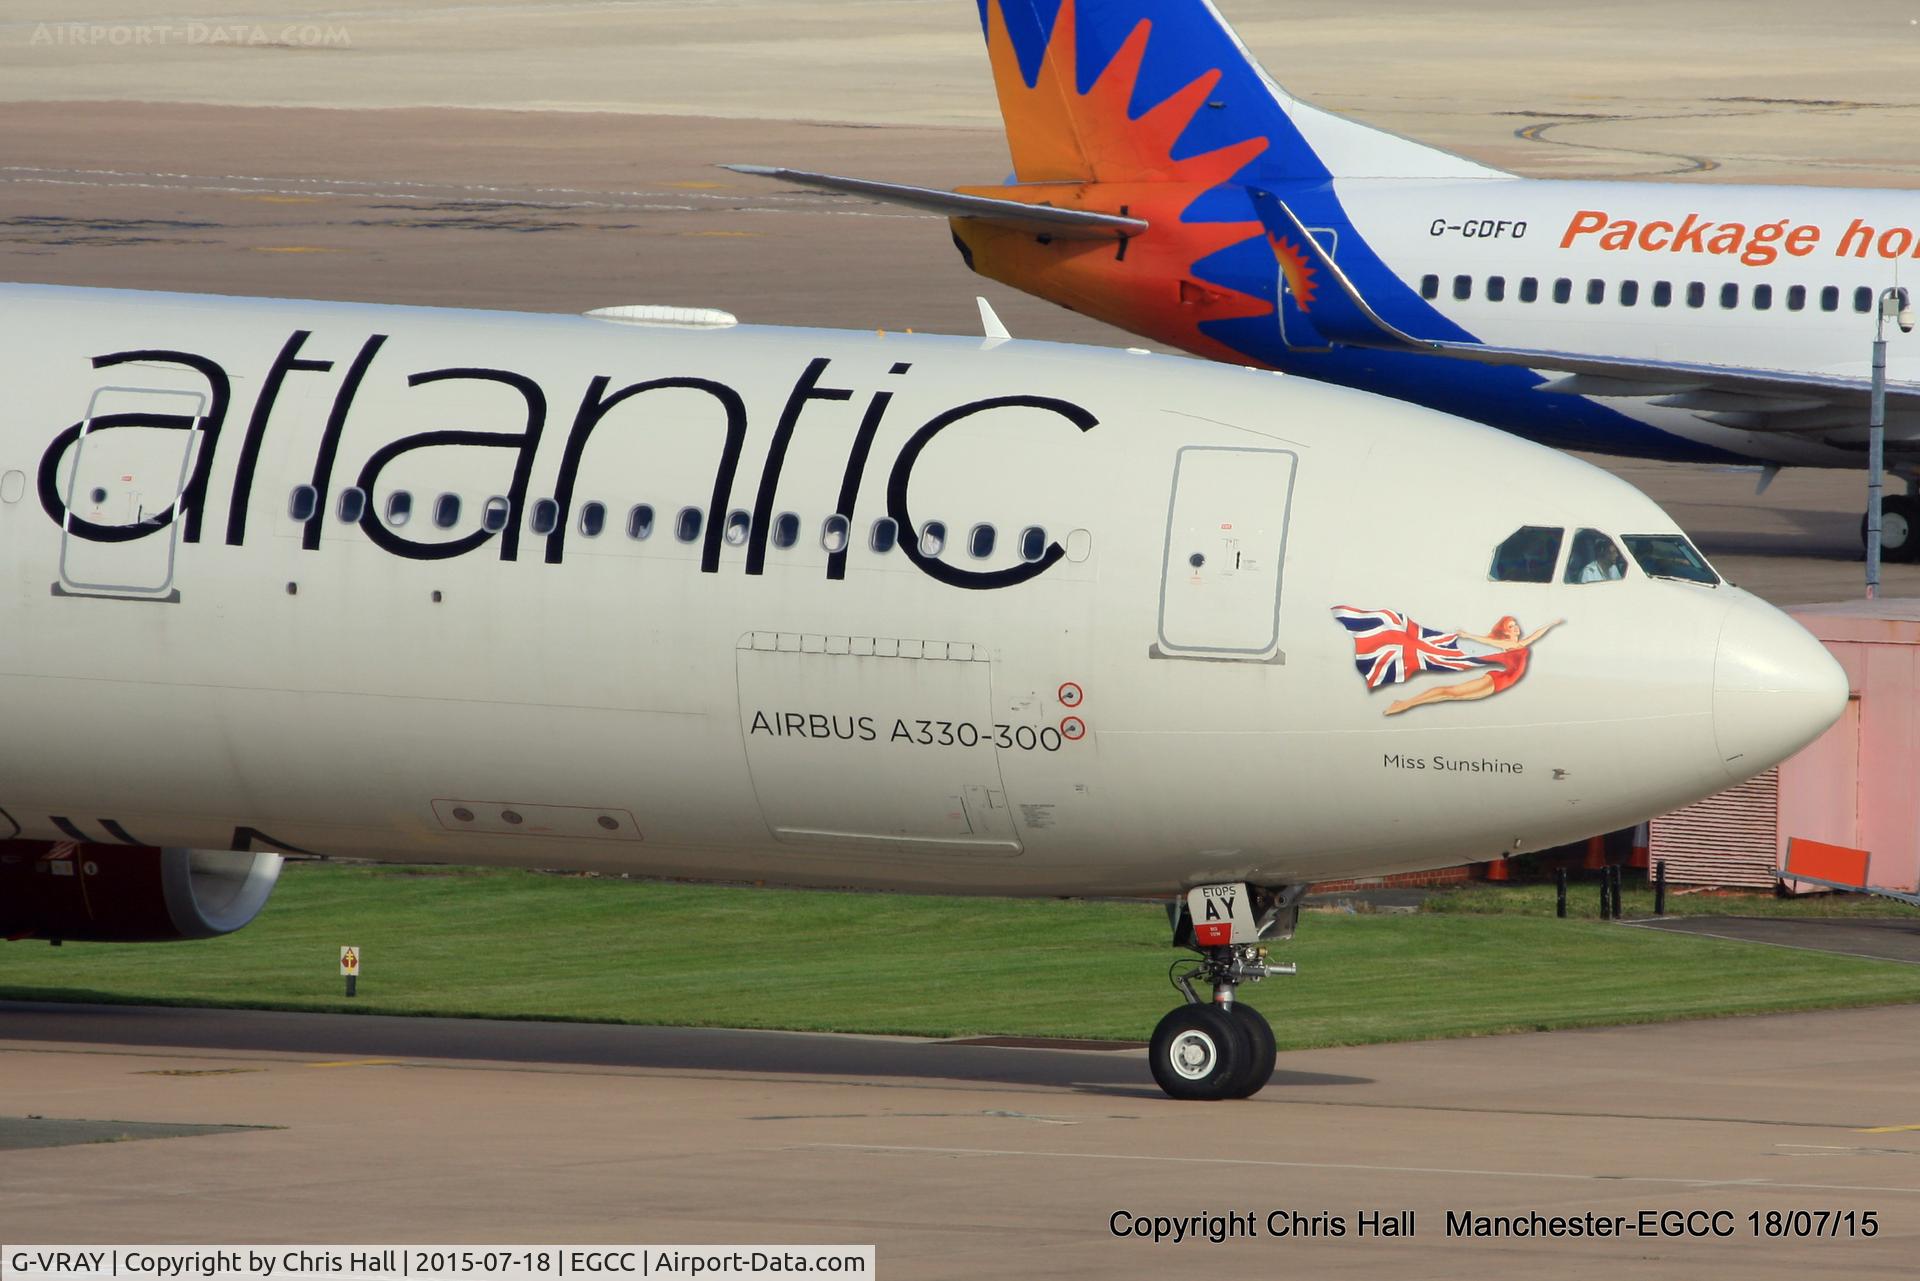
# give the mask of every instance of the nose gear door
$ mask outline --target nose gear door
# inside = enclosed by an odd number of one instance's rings
[[[1164,555],[1157,656],[1266,660],[1277,658],[1278,618],[1287,525],[1297,454],[1287,450],[1189,446],[1177,452]]]

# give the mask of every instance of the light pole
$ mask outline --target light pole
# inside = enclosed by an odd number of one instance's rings
[[[1869,475],[1866,542],[1866,598],[1878,598],[1881,554],[1886,363],[1885,322],[1894,318],[1904,332],[1911,332],[1916,321],[1904,289],[1896,286],[1882,291],[1876,307],[1876,337],[1873,345],[1869,435]]]

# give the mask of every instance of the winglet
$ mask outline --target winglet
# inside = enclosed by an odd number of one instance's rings
[[[1437,350],[1437,345],[1410,336],[1381,317],[1286,204],[1268,192],[1250,187],[1248,191],[1297,304],[1313,325],[1326,338],[1337,343],[1371,348]]]
[[[1003,341],[1012,337],[991,306],[988,300],[983,296],[977,296],[976,301],[979,308],[984,337],[990,340]]]

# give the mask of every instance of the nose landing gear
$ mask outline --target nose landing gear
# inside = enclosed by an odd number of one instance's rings
[[[1255,1009],[1235,1001],[1238,984],[1296,972],[1294,964],[1270,962],[1260,938],[1291,938],[1305,886],[1252,887],[1240,883],[1196,887],[1174,912],[1174,944],[1200,953],[1197,960],[1176,963],[1170,978],[1187,1002],[1162,1018],[1150,1041],[1149,1062],[1156,1083],[1173,1099],[1212,1100],[1249,1097],[1266,1085],[1275,1069],[1276,1042],[1270,1023]],[[1210,985],[1212,1001],[1203,1001],[1194,988],[1196,980]]]

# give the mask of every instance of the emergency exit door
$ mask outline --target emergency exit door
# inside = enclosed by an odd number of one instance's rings
[[[65,504],[59,571],[62,585],[78,593],[161,598],[171,595],[182,510],[202,435],[208,399],[199,391],[112,387],[96,391],[70,452],[61,495]]]
[[[1276,654],[1285,537],[1297,457],[1292,451],[1191,446],[1177,452],[1167,530],[1159,621],[1159,651],[1168,656],[1264,659]]]

